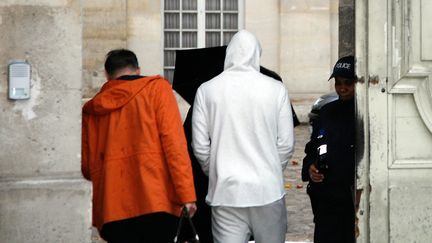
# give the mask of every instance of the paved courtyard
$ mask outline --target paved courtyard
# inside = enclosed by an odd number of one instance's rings
[[[307,183],[301,181],[301,176],[302,160],[304,157],[304,150],[305,144],[309,141],[310,135],[309,127],[306,123],[295,127],[295,137],[296,139],[295,152],[292,159],[288,165],[285,174],[286,203],[288,212],[288,232],[286,238],[287,241],[298,242],[313,242],[313,216],[308,195],[306,193],[306,189]]]

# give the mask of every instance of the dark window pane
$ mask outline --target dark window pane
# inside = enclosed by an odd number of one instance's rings
[[[178,32],[165,32],[164,47],[169,48],[176,48],[180,47],[180,38],[179,40],[180,33]]]
[[[212,47],[219,46],[221,45],[220,34],[219,32],[206,32],[206,47]]]
[[[197,47],[197,32],[183,32],[182,37],[182,47],[187,48],[193,48]]]
[[[237,29],[238,27],[238,19],[237,14],[224,14],[223,17],[223,28],[226,29]]]
[[[176,54],[175,50],[167,50],[165,51],[164,52],[164,66],[175,66],[175,52]]]
[[[174,74],[174,70],[172,69],[164,69],[164,78],[172,83]]]
[[[219,10],[221,9],[220,4],[220,0],[206,0],[206,10]]]
[[[206,29],[219,29],[221,28],[220,23],[220,15],[218,12],[217,14],[211,13],[207,13],[206,16]]]
[[[185,10],[197,10],[197,0],[183,0],[183,4],[182,9]]]
[[[224,10],[238,10],[238,0],[224,0]]]
[[[179,14],[177,13],[166,13],[164,17],[164,25],[165,29],[179,29],[180,25],[179,24]]]
[[[228,45],[230,41],[236,32],[224,32],[223,37],[224,35],[223,41],[223,45]]]
[[[165,0],[164,2],[164,6],[165,10],[179,10],[180,8],[180,0]]]
[[[185,29],[197,29],[197,14],[194,14],[187,13],[183,14],[182,24],[182,28]]]

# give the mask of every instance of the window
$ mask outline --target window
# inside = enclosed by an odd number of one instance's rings
[[[200,48],[227,45],[233,36],[241,27],[241,17],[239,11],[241,8],[242,0],[164,0],[164,77],[172,82],[175,63],[175,51],[181,49]]]

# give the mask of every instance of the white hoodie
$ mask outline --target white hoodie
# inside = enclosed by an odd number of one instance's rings
[[[213,206],[248,207],[265,205],[282,198],[285,193],[283,179],[283,171],[292,155],[294,146],[293,122],[288,93],[283,83],[260,73],[260,46],[257,38],[248,31],[242,30],[234,35],[227,48],[224,68],[224,72],[200,86],[195,97],[192,122],[192,145],[194,153],[200,163],[203,170],[209,177],[209,188],[206,201]]]

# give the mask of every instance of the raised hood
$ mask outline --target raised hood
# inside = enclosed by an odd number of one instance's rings
[[[111,80],[105,83],[102,87],[98,94],[92,99],[87,102],[86,103],[83,108],[83,112],[85,113],[97,115],[103,115],[109,113],[122,107],[132,100],[147,84],[153,80],[161,78],[160,76],[153,76],[149,77],[145,77],[133,80]]]
[[[260,62],[261,48],[259,43],[256,37],[251,33],[245,30],[241,30],[235,34],[227,47],[225,61],[224,66],[224,70],[237,71],[253,71],[251,70],[260,71]]]

